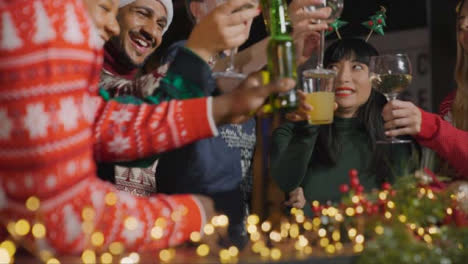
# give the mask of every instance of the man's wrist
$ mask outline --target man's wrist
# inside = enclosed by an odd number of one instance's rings
[[[207,63],[213,55],[213,52],[212,52],[206,48],[201,46],[199,46],[193,43],[189,40],[188,40],[185,47],[191,51],[202,59]]]

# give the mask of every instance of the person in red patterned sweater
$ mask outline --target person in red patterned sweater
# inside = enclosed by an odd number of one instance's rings
[[[43,223],[47,230],[46,237],[35,242],[38,250],[50,250],[56,253],[78,253],[90,245],[89,236],[81,231],[84,218],[83,209],[92,209],[94,217],[86,218],[104,238],[103,249],[113,242],[121,242],[128,250],[137,251],[152,250],[181,243],[187,240],[191,232],[200,230],[206,218],[213,214],[211,201],[203,196],[181,195],[166,196],[158,195],[146,198],[134,197],[127,193],[119,192],[110,184],[100,181],[95,174],[95,160],[133,160],[176,148],[217,134],[216,125],[232,122],[258,108],[270,93],[290,90],[295,82],[289,79],[263,86],[258,74],[250,77],[234,92],[218,97],[164,102],[157,105],[142,105],[123,104],[113,101],[105,102],[96,93],[102,61],[102,42],[119,32],[115,17],[119,0],[84,0],[85,7],[81,0],[18,0],[0,3],[0,126],[0,222],[5,225],[23,218],[32,223],[38,221]],[[209,67],[195,54],[197,47],[188,46],[179,56],[196,66]],[[41,200],[38,211],[29,211],[24,204],[31,195]],[[161,235],[156,239],[150,235],[157,219],[164,223]],[[168,70],[181,75],[176,64]],[[93,20],[89,19],[85,6]],[[33,238],[28,234],[26,241]]]
[[[468,179],[468,69],[468,5],[465,0],[461,0],[457,7],[457,62],[455,72],[458,89],[450,94],[441,102],[439,115],[429,113],[419,108],[412,103],[396,100],[389,102],[385,107],[382,112],[388,136],[411,135],[415,137],[420,144],[433,150],[448,164],[449,169],[444,169],[443,173],[447,173],[456,178],[461,178]]]

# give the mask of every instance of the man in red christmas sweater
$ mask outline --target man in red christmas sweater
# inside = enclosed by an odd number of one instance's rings
[[[99,43],[118,33],[119,29],[115,19],[118,0],[84,0],[94,22],[94,27],[80,0],[45,1],[47,0],[0,2],[0,121],[0,220],[4,225],[24,218],[31,223],[40,222],[47,228],[46,237],[37,241],[36,245],[39,250],[51,250],[58,253],[79,253],[90,244],[89,235],[82,232],[82,223],[87,222],[94,232],[104,237],[103,250],[112,242],[119,241],[128,249],[134,251],[150,250],[177,244],[187,240],[191,232],[199,230],[212,209],[211,202],[202,196],[181,195],[138,198],[118,191],[111,185],[96,179],[94,160],[134,160],[188,144],[196,140],[217,135],[216,125],[229,122],[259,107],[271,92],[286,91],[294,86],[293,80],[283,80],[275,85],[262,86],[258,76],[249,77],[235,92],[218,97],[166,102],[156,105],[141,105],[121,104],[115,101],[105,102],[97,94],[97,86],[102,60],[102,53]],[[204,61],[196,55],[203,56],[203,48],[194,44],[188,46],[179,56],[196,66],[204,65]],[[32,195],[41,201],[39,209],[32,211],[24,203]],[[225,19],[228,23],[244,18],[233,15],[226,8]],[[163,232],[151,237],[151,230],[161,227]],[[243,5],[246,0],[233,0],[232,5]],[[171,67],[174,75],[182,74]]]

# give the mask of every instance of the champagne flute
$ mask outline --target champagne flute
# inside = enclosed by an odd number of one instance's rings
[[[403,92],[410,84],[412,80],[412,72],[410,60],[406,54],[395,54],[393,55],[389,55],[375,56],[371,57],[369,66],[370,78],[374,89],[381,93],[386,97],[387,101],[391,101],[396,99],[399,93]],[[376,142],[382,144],[408,143],[412,141],[400,139],[394,137],[384,139]]]
[[[244,79],[248,76],[247,75],[236,71],[235,68],[234,61],[235,63],[235,55],[237,52],[238,47],[235,47],[230,50],[228,67],[223,71],[219,72],[213,72],[213,74],[212,74],[214,78],[225,78],[240,79]],[[252,8],[256,8],[258,5],[258,0],[252,0],[252,2],[248,4],[246,4],[240,8],[236,10],[233,11],[233,13],[241,11],[247,9]],[[217,0],[217,4],[219,5],[227,1],[228,0]]]

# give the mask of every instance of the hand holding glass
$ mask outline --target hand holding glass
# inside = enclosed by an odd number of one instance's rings
[[[369,70],[373,88],[384,95],[387,99],[389,101],[395,100],[400,93],[408,87],[412,80],[412,73],[410,60],[406,54],[395,54],[393,55],[372,56],[370,60]],[[404,140],[393,137],[381,141],[377,141],[377,143],[409,143],[409,140]]]
[[[234,61],[235,63],[235,55],[237,52],[237,47],[230,49],[229,59],[229,63],[228,66],[224,71],[220,72],[213,72],[213,77],[216,78],[225,78],[240,79],[244,79],[248,76],[247,75],[236,71],[235,68]],[[258,0],[252,0],[251,3],[247,4],[236,10],[232,12],[234,13],[247,9],[252,8],[257,8],[258,4]],[[218,5],[228,1],[229,0],[217,0]]]
[[[335,102],[334,84],[335,78],[335,74],[315,75],[309,75],[306,73],[304,73],[303,80],[303,89],[306,94],[306,102],[314,108],[308,113],[309,117],[309,124],[314,125],[318,125],[329,124],[333,122]]]

